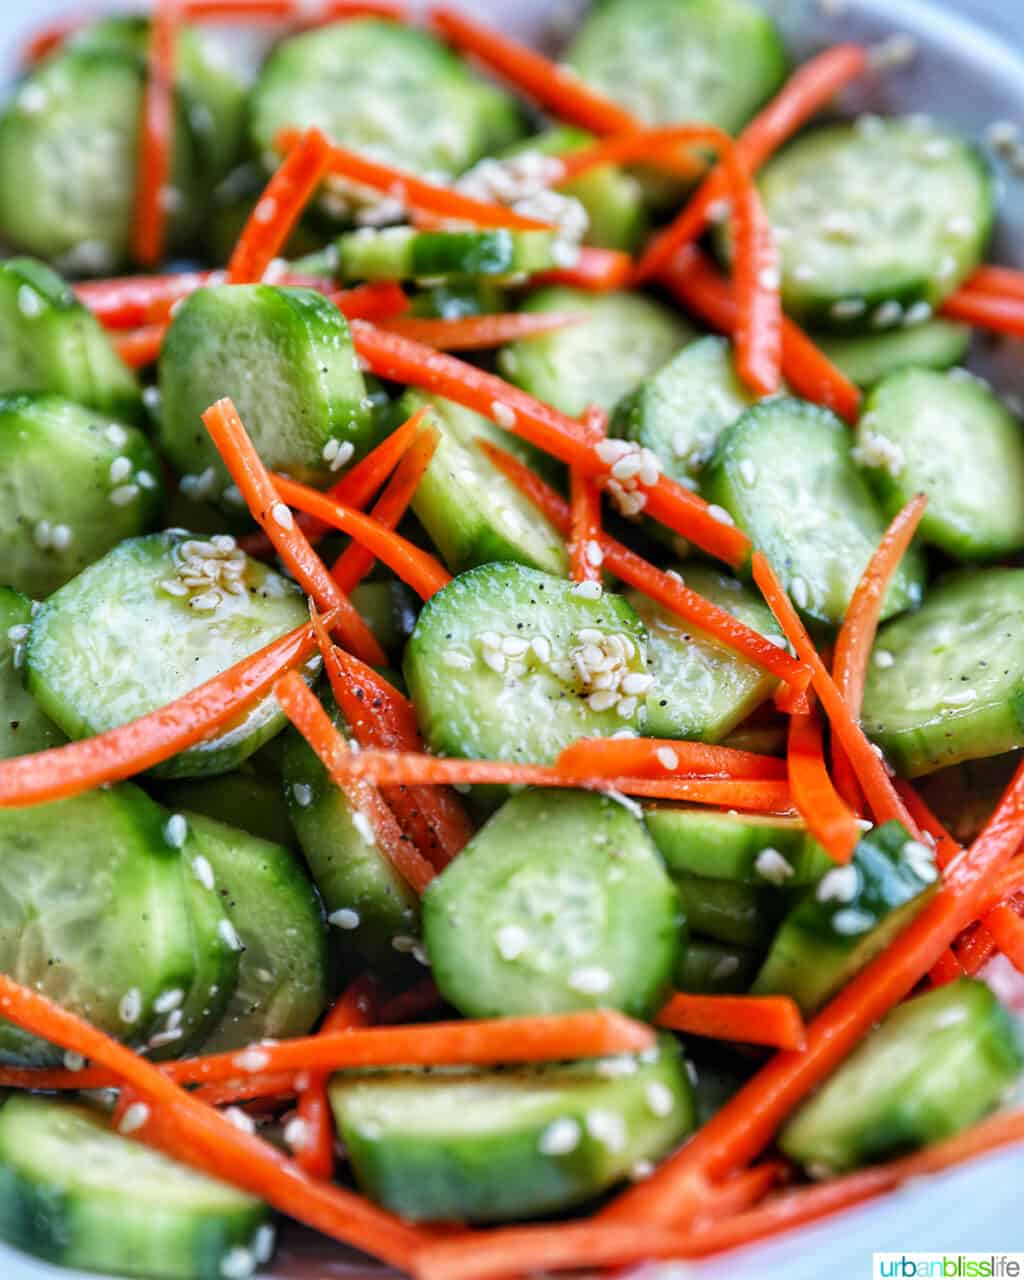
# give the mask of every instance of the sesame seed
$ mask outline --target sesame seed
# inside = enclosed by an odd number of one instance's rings
[[[612,984],[611,974],[605,969],[599,966],[585,966],[572,972],[567,980],[567,984],[570,988],[583,994],[592,995],[601,994],[609,990]]]
[[[21,284],[17,292],[17,304],[19,312],[26,318],[32,318],[41,314],[44,310],[46,305],[42,297],[32,288],[26,284]]]
[[[577,1148],[582,1138],[582,1131],[578,1121],[569,1117],[564,1117],[554,1121],[545,1128],[540,1137],[538,1144],[538,1149],[542,1155],[555,1156],[569,1154]]]
[[[874,652],[872,660],[876,666],[882,669],[886,669],[892,667],[895,662],[895,657],[890,651],[883,649],[879,649]]]
[[[359,927],[361,920],[359,913],[351,908],[341,908],[328,915],[327,919],[330,924],[347,931],[352,931]]]
[[[761,288],[767,290],[774,291],[778,290],[781,284],[781,273],[777,266],[761,268],[758,277],[758,283]]]
[[[845,908],[836,912],[832,918],[832,925],[835,931],[845,936],[850,936],[866,933],[876,925],[876,918],[872,913],[852,908]]]
[[[710,517],[720,523],[729,526],[733,526],[735,522],[731,514],[724,508],[717,504],[709,504],[707,511]]]
[[[587,581],[576,584],[572,589],[572,594],[587,600],[596,601],[602,598],[603,592],[600,583],[592,581]]]
[[[551,645],[547,638],[543,636],[535,636],[530,643],[530,648],[540,662],[547,663],[551,657]]]
[[[881,329],[891,328],[901,323],[904,313],[902,304],[893,298],[884,302],[877,307],[871,319],[872,326]]]
[[[355,810],[352,814],[352,821],[353,825],[364,844],[368,846],[372,846],[376,843],[374,829],[367,815],[361,811]]]
[[[975,230],[975,225],[972,219],[966,215],[958,215],[949,219],[944,227],[948,234],[957,238],[966,238],[972,236]]]
[[[8,628],[7,633],[8,640],[15,645],[23,643],[28,637],[30,633],[30,628],[28,624],[17,624]]]
[[[856,897],[860,884],[859,872],[855,866],[850,864],[833,868],[823,876],[817,887],[816,894],[817,900],[823,902],[831,901],[850,902]]]
[[[146,1124],[149,1118],[149,1108],[144,1102],[133,1102],[126,1108],[121,1118],[118,1128],[121,1135],[127,1135],[138,1130]]]
[[[140,989],[132,988],[122,995],[118,1005],[118,1017],[124,1023],[130,1025],[138,1021],[142,1011],[142,999]]]
[[[604,558],[604,553],[600,544],[595,540],[589,540],[586,545],[585,551],[587,562],[594,567],[599,567],[603,564]]]
[[[69,548],[73,540],[73,532],[70,527],[64,524],[57,524],[52,529],[50,539],[50,544],[53,549],[57,551],[63,551]]]
[[[837,320],[856,318],[862,316],[868,308],[864,298],[852,298],[850,299],[841,299],[830,306],[830,315]]]
[[[634,450],[635,446],[626,441],[615,438],[607,438],[600,441],[595,447],[595,451],[600,460],[608,465],[612,465],[621,458]]]
[[[743,458],[739,465],[739,470],[742,481],[747,488],[751,487],[756,483],[757,477],[757,468],[755,463],[749,458]]]
[[[905,313],[903,323],[904,327],[913,327],[922,324],[931,318],[933,310],[930,304],[925,301],[919,301],[910,306]]]
[[[598,690],[588,696],[588,705],[591,710],[597,713],[609,710],[616,705],[619,699],[616,693],[610,690]]]
[[[215,878],[211,864],[205,856],[198,855],[193,858],[191,866],[196,878],[207,890],[212,891],[215,887]]]
[[[790,587],[790,593],[794,602],[798,608],[806,609],[809,602],[809,592],[806,582],[800,577],[795,577],[791,580]]]
[[[397,952],[403,954],[411,954],[417,946],[417,939],[408,935],[394,935],[391,941],[392,948]]]
[[[758,853],[754,864],[756,872],[764,879],[775,884],[782,884],[793,876],[794,870],[788,861],[776,848],[767,847]]]
[[[147,1042],[149,1049],[159,1049],[164,1047],[181,1039],[183,1033],[179,1027],[169,1028],[168,1029],[150,1036]]]
[[[310,1131],[308,1123],[305,1119],[299,1116],[294,1116],[285,1125],[283,1131],[284,1140],[291,1150],[296,1151],[303,1150],[309,1145]]]
[[[675,770],[679,764],[679,758],[676,751],[668,747],[661,747],[656,750],[655,754],[656,758],[663,768],[669,771]]]
[[[269,1261],[274,1251],[276,1240],[276,1234],[273,1225],[265,1223],[259,1226],[253,1238],[252,1249],[258,1263],[262,1264]]]
[[[638,1182],[646,1180],[654,1173],[655,1165],[651,1160],[642,1158],[635,1161],[629,1170],[629,1179],[633,1182]]]
[[[313,790],[311,784],[301,783],[294,783],[292,789],[292,794],[296,804],[300,807],[309,807],[313,799]]]
[[[185,817],[179,813],[172,815],[164,825],[163,833],[166,843],[172,847],[180,849],[184,846],[188,833],[188,826]]]
[[[250,1073],[255,1073],[263,1070],[270,1064],[270,1054],[254,1046],[250,1046],[234,1056],[233,1063],[240,1070]]]
[[[645,1096],[649,1110],[658,1118],[663,1118],[669,1115],[673,1111],[675,1103],[674,1096],[671,1089],[663,1083],[658,1081],[652,1081],[645,1087]]]
[[[80,1071],[84,1068],[86,1059],[83,1055],[72,1051],[66,1051],[63,1055],[63,1065],[68,1071],[75,1072]]]
[[[153,1009],[158,1014],[163,1014],[171,1012],[179,1008],[184,998],[184,993],[179,987],[162,992],[153,1003]]]
[[[227,946],[234,951],[242,951],[244,948],[241,940],[231,921],[225,917],[220,920],[218,927],[218,934]]]
[[[625,1121],[622,1116],[612,1112],[601,1110],[594,1110],[587,1113],[585,1123],[587,1131],[595,1140],[601,1142],[610,1152],[620,1152],[626,1148],[628,1137]]]
[[[732,976],[739,969],[740,963],[738,956],[726,954],[722,956],[715,964],[710,971],[710,977],[715,980],[724,980]]]
[[[495,399],[491,405],[491,415],[494,422],[499,426],[507,430],[512,430],[516,424],[516,415],[514,410],[509,406]]]
[[[254,1273],[256,1265],[256,1259],[251,1251],[240,1246],[234,1246],[220,1262],[220,1271],[225,1280],[245,1280]]]
[[[254,1134],[256,1130],[255,1122],[251,1116],[236,1106],[232,1106],[225,1109],[224,1116],[236,1129],[248,1134]]]
[[[291,511],[285,503],[277,502],[271,507],[271,515],[273,519],[282,529],[291,530],[294,526],[294,520]]]
[[[507,666],[507,660],[503,654],[499,651],[490,649],[485,649],[481,655],[485,664],[497,674],[505,674]]]
[[[447,667],[458,670],[468,670],[472,668],[473,664],[472,658],[467,655],[451,649],[447,649],[442,655],[442,660]]]
[[[135,483],[125,484],[112,490],[109,495],[109,499],[112,504],[116,506],[124,506],[134,501],[139,495],[139,488]]]
[[[868,62],[871,69],[876,71],[901,68],[910,64],[916,56],[918,48],[917,42],[913,36],[908,33],[897,32],[868,48]]]
[[[115,485],[119,484],[132,474],[133,466],[131,459],[121,454],[111,462],[109,470],[109,477],[110,483]]]
[[[41,520],[34,526],[33,535],[35,544],[41,549],[47,549],[50,545],[52,531],[50,522],[46,520]]]

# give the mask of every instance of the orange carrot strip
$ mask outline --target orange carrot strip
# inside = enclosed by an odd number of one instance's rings
[[[405,454],[370,514],[385,529],[395,529],[404,515],[441,441],[440,431],[434,425],[427,425],[421,432]],[[338,558],[331,569],[331,576],[343,592],[351,592],[373,568],[376,558],[367,548],[353,541]]]
[[[812,699],[804,695],[794,709],[790,718],[787,757],[789,782],[793,801],[812,834],[837,863],[848,863],[852,857],[861,834],[856,817],[834,788],[825,763],[821,722]]]
[[[564,285],[585,291],[598,293],[614,291],[626,287],[632,276],[633,260],[629,254],[622,251],[583,245],[579,248],[578,255],[572,266],[539,273],[532,278],[534,283]]]
[[[390,322],[403,314],[409,308],[409,299],[399,284],[393,281],[366,282],[348,289],[338,290],[333,287],[326,292],[329,298],[349,320],[362,319],[374,322]],[[286,272],[281,278],[274,277],[273,283],[290,284],[298,277]]]
[[[114,347],[120,359],[131,368],[141,368],[155,362],[159,356],[169,323],[159,323],[142,327],[116,336],[113,342]]]
[[[179,18],[177,0],[156,0],[150,21],[147,52],[147,74],[142,103],[142,116],[139,132],[133,237],[133,255],[144,266],[154,266],[164,255],[166,236],[166,199],[171,171],[174,140],[175,61]]]
[[[432,391],[483,414],[541,449],[599,479],[608,476],[612,465],[604,460],[579,423],[496,377],[452,357],[357,321],[351,325],[357,350],[379,376]],[[750,551],[749,539],[737,527],[718,521],[699,497],[662,474],[654,485],[646,487],[646,512],[709,553],[737,566]]]
[[[432,978],[425,977],[383,1005],[379,1013],[380,1024],[404,1023],[419,1018],[421,1014],[432,1013],[445,1005]]]
[[[1007,267],[984,264],[976,269],[963,287],[971,293],[984,293],[1011,298],[1024,299],[1024,272]]]
[[[295,22],[304,27],[360,16],[375,16],[398,21],[403,20],[407,12],[407,7],[392,0],[324,0],[313,8],[299,0],[181,0],[187,17],[194,22],[209,21],[218,23],[231,22],[247,22],[259,20]]]
[[[600,583],[603,554],[600,544],[602,529],[600,491],[591,478],[577,467],[571,467],[570,472],[570,524],[569,544],[571,577],[577,582],[593,581]],[[584,416],[584,423],[591,437],[595,442],[605,438],[608,430],[608,414],[598,406],[590,405]]]
[[[742,1172],[712,1189],[710,1201],[703,1206],[697,1225],[703,1226],[707,1222],[713,1222],[748,1210],[759,1204],[772,1189],[789,1180],[790,1172],[789,1166],[784,1161],[770,1160]]]
[[[277,1073],[270,1075],[260,1075],[250,1076],[243,1080],[237,1080],[202,1086],[196,1089],[194,1095],[213,1106],[222,1106],[267,1099],[286,1100],[296,1096],[295,1076],[291,1073]],[[30,1082],[21,1087],[32,1087]]]
[[[623,739],[607,738],[582,738],[564,749],[557,758],[555,768],[567,774],[589,777],[602,776],[663,777],[667,774],[687,773],[709,777],[717,775],[734,779],[781,780],[787,777],[786,763],[778,758],[726,747],[682,740],[642,738]]]
[[[1016,295],[1000,295],[965,287],[955,293],[943,303],[940,313],[944,317],[994,332],[1019,337],[1024,336],[1024,299]]]
[[[400,459],[418,435],[422,423],[430,410],[425,406],[413,414],[392,432],[363,459],[338,480],[327,492],[329,497],[340,504],[362,510],[383,485]]]
[[[984,916],[984,925],[999,950],[1014,966],[1019,972],[1024,973],[1024,922],[1014,908],[1004,903],[995,907]]]
[[[315,599],[320,607],[336,612],[335,630],[346,646],[369,663],[385,666],[387,658],[372,632],[333,578],[295,521],[289,508],[281,499],[252,442],[231,400],[225,397],[204,412],[202,419],[235,484],[239,487],[251,513],[303,589]]]
[[[76,32],[92,20],[95,15],[80,12],[59,18],[36,29],[25,44],[20,53],[18,61],[21,67],[30,68],[34,66],[60,47],[68,37]]]
[[[399,317],[382,323],[381,328],[433,348],[446,351],[479,350],[497,347],[509,342],[526,339],[581,323],[587,318],[577,313],[544,313],[514,312],[489,314],[452,319],[436,319],[416,317]]]
[[[966,970],[952,949],[947,949],[938,959],[929,972],[929,978],[933,986],[941,986],[965,976]]]
[[[272,176],[245,224],[228,262],[227,279],[230,284],[254,283],[262,280],[265,272],[282,248],[319,186],[325,174],[330,145],[320,129],[312,128],[306,130]]]
[[[805,1030],[800,1010],[791,998],[776,996],[728,996],[675,993],[654,1019],[658,1026],[685,1033],[716,1039],[768,1045],[783,1049],[798,1050],[804,1048]]]

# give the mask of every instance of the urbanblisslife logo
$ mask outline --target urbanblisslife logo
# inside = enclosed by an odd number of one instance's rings
[[[872,1280],[981,1280],[1024,1280],[1024,1253],[874,1253]]]

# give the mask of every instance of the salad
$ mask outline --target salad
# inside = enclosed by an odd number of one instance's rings
[[[991,159],[937,119],[842,115],[841,92],[867,72],[873,51],[843,43],[793,67],[771,20],[748,0],[595,0],[556,63],[460,11],[438,6],[415,20],[390,0],[159,0],[150,16],[77,19],[37,34],[0,123],[0,493],[0,1240],[68,1267],[163,1280],[242,1280],[272,1259],[277,1218],[293,1219],[419,1280],[485,1280],[703,1256],[762,1240],[1023,1138],[1024,1038],[1006,995],[1024,964],[1024,918],[1024,428],[1013,407],[963,365],[973,331],[1024,334],[1024,273],[984,262],[997,209]],[[209,41],[208,22],[266,34],[267,54],[248,75]]]

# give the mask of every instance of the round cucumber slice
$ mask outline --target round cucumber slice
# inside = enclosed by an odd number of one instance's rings
[[[880,333],[843,336],[814,334],[814,340],[824,353],[849,378],[861,387],[870,388],[892,373],[905,368],[924,368],[945,369],[960,363],[967,354],[971,339],[970,327],[941,319],[934,319],[913,327]]]
[[[307,615],[302,595],[292,583],[241,552],[230,538],[207,542],[177,530],[124,541],[52,596],[35,616],[26,654],[28,685],[43,709],[72,739],[98,734],[166,705],[302,623]],[[283,728],[287,721],[272,695],[252,706],[238,721],[158,767],[160,776],[179,777],[228,772]]]
[[[679,956],[682,917],[677,893],[643,824],[613,798],[580,792],[526,792],[509,799],[441,875],[432,882],[423,898],[424,939],[436,983],[445,998],[468,1018],[542,1014],[600,1007],[617,1008],[641,1018],[653,1016],[670,985]]]
[[[29,754],[62,744],[65,736],[45,716],[32,696],[24,687],[22,680],[25,648],[29,634],[32,615],[32,601],[10,588],[0,587],[0,759]]]

